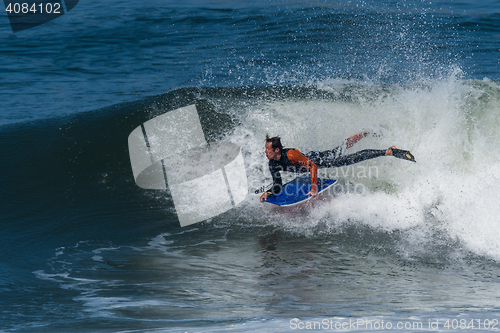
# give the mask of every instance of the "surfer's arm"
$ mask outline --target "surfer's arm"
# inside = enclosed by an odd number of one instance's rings
[[[273,183],[270,189],[262,194],[260,198],[260,200],[261,202],[266,201],[269,196],[271,196],[279,194],[282,190],[281,178],[279,178],[279,183]]]
[[[287,153],[288,158],[292,164],[297,165],[308,168],[311,176],[311,191],[306,195],[312,195],[313,197],[317,195],[317,172],[318,168],[311,160],[295,149],[290,149]]]
[[[270,163],[269,166],[270,172],[272,176],[273,182],[269,190],[265,192],[261,195],[260,200],[261,202],[266,201],[269,196],[275,195],[279,194],[282,190],[282,180],[280,172],[282,168]]]

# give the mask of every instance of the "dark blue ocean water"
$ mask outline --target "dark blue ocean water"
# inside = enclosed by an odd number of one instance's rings
[[[321,323],[317,330],[336,331],[335,324],[359,323],[345,331],[409,331],[498,330],[500,289],[499,191],[500,153],[498,149],[500,117],[500,1],[103,1],[82,1],[66,15],[33,29],[12,34],[6,12],[0,15],[0,167],[0,332],[200,332],[237,331],[287,332]],[[195,103],[208,141],[230,141],[243,148],[250,193],[240,206],[205,222],[181,229],[169,191],[143,190],[134,183],[126,140],[133,129],[159,114]],[[341,184],[329,200],[308,209],[281,212],[258,202],[252,190],[270,182],[263,147],[264,134],[281,135],[285,144],[305,151],[331,148],[346,137],[369,127],[382,135],[365,139],[352,149],[385,148],[393,145],[413,151],[417,164],[384,157],[351,167],[326,171]]]

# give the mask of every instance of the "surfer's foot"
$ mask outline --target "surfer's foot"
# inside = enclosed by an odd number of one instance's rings
[[[363,131],[348,138],[344,140],[345,147],[346,149],[350,148],[356,143],[365,137],[369,136],[376,137],[381,137],[380,131],[372,129],[363,129]]]
[[[409,151],[398,149],[394,146],[391,146],[391,147],[387,149],[385,155],[388,156],[394,156],[394,157],[410,161],[415,162],[416,162],[415,158],[414,157]]]
[[[353,147],[352,146],[363,138],[371,134],[369,133],[371,132],[364,131],[363,132],[356,134],[344,140],[346,149]]]

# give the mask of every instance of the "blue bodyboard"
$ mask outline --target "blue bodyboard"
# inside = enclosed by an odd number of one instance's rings
[[[281,193],[277,195],[270,195],[265,202],[273,204],[284,207],[287,206],[292,206],[304,202],[308,200],[312,197],[311,195],[305,196],[310,191],[311,187],[311,179],[309,175],[304,175],[293,180],[283,185],[283,188]],[[336,180],[326,179],[317,179],[318,191],[318,195],[323,192],[331,186],[336,182]]]

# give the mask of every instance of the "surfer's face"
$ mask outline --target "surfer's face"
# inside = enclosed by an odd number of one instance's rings
[[[270,142],[266,142],[265,146],[265,150],[266,156],[269,160],[274,159],[276,160],[279,159],[279,149],[272,148],[272,143]]]

